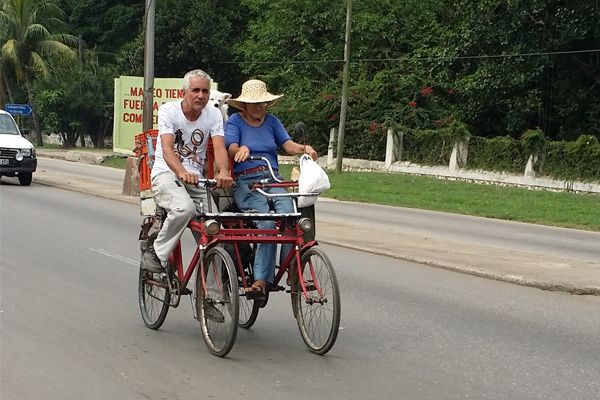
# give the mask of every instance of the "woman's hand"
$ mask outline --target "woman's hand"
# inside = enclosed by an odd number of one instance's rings
[[[246,146],[241,146],[237,151],[234,156],[234,161],[239,163],[244,161],[247,160],[250,155],[250,151],[248,147]]]
[[[317,160],[318,156],[318,153],[309,145],[305,145],[304,147],[304,151],[303,153],[309,154],[309,155],[313,160]]]

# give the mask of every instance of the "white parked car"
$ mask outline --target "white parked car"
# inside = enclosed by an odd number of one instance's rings
[[[10,113],[0,110],[0,177],[5,176],[18,177],[20,185],[27,186],[31,184],[32,180],[32,174],[36,171],[37,165],[36,153],[33,144],[22,135]]]

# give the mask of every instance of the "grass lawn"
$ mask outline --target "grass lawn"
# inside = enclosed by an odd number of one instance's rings
[[[339,174],[329,172],[331,189],[322,196],[343,200],[440,211],[477,216],[589,230],[600,231],[600,195],[581,194],[510,187],[445,180],[424,176],[370,172],[346,172]],[[282,175],[289,177],[291,166],[282,166]]]
[[[362,202],[449,212],[477,216],[596,231],[600,231],[600,195],[579,194],[471,183],[438,179],[424,176],[370,172],[346,172],[339,174],[329,172],[331,189],[322,195],[340,200]],[[109,158],[102,165],[117,168],[125,168],[126,158]],[[289,178],[293,165],[280,165],[283,177]]]

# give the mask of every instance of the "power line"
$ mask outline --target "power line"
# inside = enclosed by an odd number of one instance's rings
[[[540,56],[563,55],[580,54],[591,53],[600,53],[600,49],[590,49],[586,50],[573,50],[567,51],[545,52],[518,53],[512,54],[481,55],[465,56],[454,56],[450,57],[446,56],[430,57],[416,57],[412,56],[400,58],[367,58],[351,59],[350,63],[367,62],[377,62],[400,61],[410,60],[429,61],[447,60],[476,59],[514,58],[521,57],[533,57]],[[292,60],[282,61],[218,61],[217,64],[305,64],[341,63],[343,63],[344,59],[335,59],[331,60],[300,60],[296,61]]]

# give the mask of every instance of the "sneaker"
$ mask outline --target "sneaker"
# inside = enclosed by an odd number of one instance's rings
[[[140,267],[144,270],[151,272],[158,273],[166,271],[164,266],[163,266],[154,249],[152,241],[140,240],[141,258]]]
[[[226,320],[222,312],[216,308],[213,304],[208,302],[204,298],[203,304],[204,314],[207,319],[214,322],[218,323],[222,323]]]

